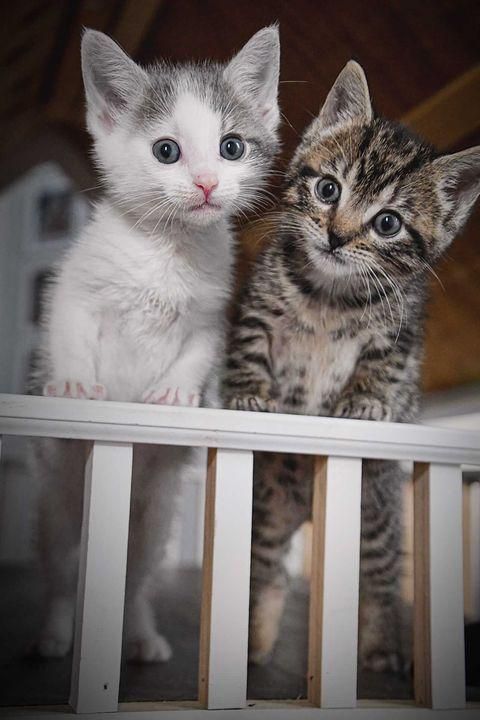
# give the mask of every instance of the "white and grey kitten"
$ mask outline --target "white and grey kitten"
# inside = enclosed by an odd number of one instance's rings
[[[88,126],[94,140],[95,157],[105,184],[106,196],[95,208],[92,220],[61,263],[47,299],[42,357],[36,381],[39,392],[52,396],[194,406],[215,403],[217,370],[223,354],[225,308],[231,291],[233,237],[229,219],[258,201],[277,147],[279,42],[276,26],[260,30],[227,65],[210,63],[179,65],[161,63],[145,69],[137,65],[108,36],[88,29],[82,41],[82,68],[86,92]],[[148,590],[168,535],[171,505],[190,454],[186,448],[135,447],[126,603],[126,628],[129,657],[145,661],[166,661],[172,653],[166,639],[157,632]],[[62,656],[71,648],[83,486],[84,449],[78,442],[54,440],[37,444],[38,469],[42,477],[39,526],[39,547],[49,591],[48,614],[37,648],[43,656]]]

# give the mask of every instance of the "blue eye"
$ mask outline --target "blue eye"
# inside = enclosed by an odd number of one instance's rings
[[[402,227],[402,221],[399,215],[393,212],[383,211],[375,216],[372,223],[375,230],[380,236],[389,237],[396,235]]]
[[[175,141],[168,139],[162,139],[155,142],[152,147],[152,152],[158,161],[165,164],[171,164],[177,162],[180,156],[180,149],[178,145]]]
[[[333,178],[325,177],[317,181],[315,188],[315,192],[318,198],[323,202],[329,204],[333,204],[337,202],[340,197],[341,191],[341,186]]]
[[[224,138],[220,145],[220,153],[222,157],[228,160],[236,160],[242,157],[245,151],[245,145],[243,141],[238,137],[234,136],[229,136]]]

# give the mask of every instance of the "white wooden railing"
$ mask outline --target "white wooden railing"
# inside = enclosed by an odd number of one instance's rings
[[[93,441],[87,466],[70,705],[78,713],[96,714],[117,711],[120,668],[133,443],[148,443],[206,447],[209,453],[206,499],[198,703],[159,706],[143,712],[182,720],[247,717],[267,720],[349,718],[478,717],[479,707],[466,707],[463,626],[462,528],[461,465],[480,466],[480,433],[409,425],[282,415],[5,395],[0,395],[0,434],[83,439]],[[313,522],[313,563],[310,609],[308,685],[308,703],[246,703],[248,618],[253,455],[255,450],[305,453],[315,455]],[[356,702],[361,474],[361,458],[414,460],[415,531],[414,676],[415,704]],[[130,719],[133,708],[127,704],[119,709]],[[63,715],[57,711],[52,716],[58,720]],[[37,718],[38,708],[29,712]]]

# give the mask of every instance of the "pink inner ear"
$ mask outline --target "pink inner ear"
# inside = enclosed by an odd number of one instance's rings
[[[99,121],[108,132],[112,131],[114,127],[114,122],[112,117],[105,108],[98,116]]]
[[[274,116],[275,111],[275,107],[273,105],[269,104],[270,105],[264,105],[262,111],[262,116],[267,119],[268,119]]]

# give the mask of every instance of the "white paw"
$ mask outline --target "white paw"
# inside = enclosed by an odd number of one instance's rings
[[[46,658],[58,658],[66,656],[69,652],[72,644],[73,636],[73,605],[61,600],[57,600],[53,605],[49,614],[48,619],[36,644],[35,648],[39,655]]]
[[[43,395],[50,397],[64,397],[78,399],[82,399],[105,400],[107,395],[105,386],[101,384],[87,384],[79,381],[67,380],[56,381],[50,379],[45,385],[43,389]]]
[[[200,396],[198,392],[190,390],[184,390],[178,387],[171,387],[157,388],[147,390],[142,397],[142,402],[150,404],[169,405],[192,407],[198,407],[200,402]]]
[[[36,648],[39,654],[40,655],[45,658],[61,658],[66,656],[70,649],[71,643],[70,639],[56,637],[52,635],[48,636],[47,635],[40,638],[37,644]]]
[[[399,674],[404,674],[408,673],[410,665],[403,657],[401,653],[397,652],[386,652],[381,650],[377,652],[372,652],[366,657],[361,657],[360,661],[363,669],[372,671],[378,673],[385,673],[387,672]]]
[[[167,662],[172,656],[172,650],[167,640],[161,635],[157,633],[153,633],[140,637],[133,638],[128,641],[127,648],[127,660],[146,663]]]

